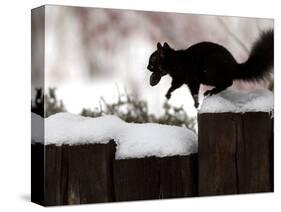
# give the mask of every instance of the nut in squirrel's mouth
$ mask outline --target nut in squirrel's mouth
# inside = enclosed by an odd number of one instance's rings
[[[160,75],[162,74],[156,73],[155,72],[151,74],[150,79],[150,85],[153,86],[157,85],[160,81],[162,76]]]

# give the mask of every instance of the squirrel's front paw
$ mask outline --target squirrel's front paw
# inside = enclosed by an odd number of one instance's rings
[[[171,98],[171,94],[169,93],[168,93],[164,96],[169,100]]]
[[[213,90],[208,90],[204,92],[204,96],[211,96],[213,94],[212,91]]]

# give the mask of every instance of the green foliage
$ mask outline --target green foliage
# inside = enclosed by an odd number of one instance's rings
[[[31,101],[31,110],[32,112],[37,114],[41,116],[42,117],[44,117],[44,97],[43,92],[41,88],[36,88],[36,90],[35,99]]]
[[[163,114],[158,117],[153,114],[149,113],[149,110],[147,102],[139,99],[132,95],[124,94],[120,95],[116,103],[110,103],[106,102],[104,98],[101,98],[99,107],[94,107],[93,109],[85,108],[81,111],[81,116],[94,117],[98,117],[102,115],[115,115],[119,117],[123,120],[127,122],[136,123],[156,123],[179,126],[189,128],[194,130],[196,119],[188,116],[183,107],[178,107],[170,105],[167,101],[163,104]],[[36,89],[36,96],[32,103],[32,112],[33,112],[45,117],[48,117],[53,114],[60,112],[65,112],[66,109],[62,101],[57,99],[56,92],[56,88],[49,88],[46,94],[42,93],[42,89]]]
[[[47,93],[48,94],[44,95],[44,102],[45,110],[44,117],[49,117],[49,116],[59,112],[65,112],[66,110],[62,100],[58,100],[55,93],[56,89],[54,88],[49,88]]]
[[[131,95],[120,95],[117,102],[109,104],[101,97],[101,104],[99,108],[94,108],[93,110],[88,108],[84,108],[80,114],[84,116],[97,117],[103,115],[116,115],[122,119],[127,122],[138,123],[156,123],[179,126],[189,128],[194,130],[195,124],[195,118],[190,118],[186,113],[182,107],[171,106],[168,102],[165,102],[163,106],[164,112],[160,117],[157,117],[153,114],[149,113],[147,102],[143,100],[139,100],[139,99]]]
[[[35,99],[31,101],[31,111],[43,117],[47,117],[53,114],[60,112],[65,112],[66,110],[62,100],[58,100],[56,96],[56,89],[54,88],[49,88],[47,93],[45,95],[41,88],[37,88],[36,90]]]
[[[164,112],[164,114],[154,121],[161,124],[165,124],[172,125],[180,126],[188,128],[195,130],[196,119],[194,118],[190,118],[185,111],[183,107],[184,106],[178,107],[170,105],[168,102],[165,102],[163,106]]]

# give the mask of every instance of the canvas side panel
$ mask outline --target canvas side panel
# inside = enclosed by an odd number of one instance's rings
[[[36,8],[31,11],[31,78],[31,118],[31,201],[44,206],[44,118],[44,85],[45,81],[44,72],[45,32],[45,8],[44,6]]]

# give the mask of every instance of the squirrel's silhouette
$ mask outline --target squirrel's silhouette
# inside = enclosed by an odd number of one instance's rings
[[[184,84],[187,84],[190,90],[194,100],[194,104],[197,109],[198,105],[198,95],[200,84],[202,84],[214,86],[214,88],[205,92],[204,95],[212,95],[220,92],[232,85],[233,80],[256,81],[266,78],[270,73],[273,66],[273,62],[274,34],[272,29],[267,31],[263,32],[253,45],[248,59],[242,63],[238,63],[229,51],[224,47],[218,44],[210,42],[203,42],[195,44],[184,50],[174,50],[165,42],[163,46],[158,42],[157,45],[157,50],[150,56],[149,63],[147,67],[152,73],[150,80],[150,85],[154,86],[159,83],[162,76],[169,74],[172,78],[171,86],[166,94],[166,98],[169,99],[172,92]]]

